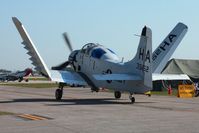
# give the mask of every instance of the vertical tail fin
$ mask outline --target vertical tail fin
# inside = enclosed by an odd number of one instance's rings
[[[154,51],[152,56],[153,68],[152,72],[160,73],[166,64],[167,62],[170,58],[177,47],[185,35],[187,31],[188,27],[182,23],[178,23],[174,28],[163,41]]]
[[[152,60],[152,33],[151,29],[145,26],[142,31],[139,44],[136,55],[135,56],[132,60],[127,63],[135,68],[134,74],[135,73],[139,75],[140,75],[143,80],[144,87],[145,86],[149,88],[152,88],[152,64],[151,66]]]

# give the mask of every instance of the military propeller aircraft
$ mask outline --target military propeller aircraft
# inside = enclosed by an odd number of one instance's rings
[[[141,93],[142,94],[152,89],[152,73],[160,71],[164,65],[168,60],[177,47],[187,31],[187,26],[182,23],[178,23],[175,27],[158,47],[152,54],[152,32],[150,28],[145,26],[142,30],[140,37],[140,40],[135,57],[131,60],[127,62],[121,62],[116,54],[111,50],[107,48],[102,45],[94,43],[89,43],[85,45],[79,50],[73,50],[70,42],[66,34],[63,34],[65,40],[71,52],[69,56],[67,61],[57,66],[52,67],[50,71],[44,62],[39,53],[21,22],[14,16],[12,19],[23,41],[24,48],[29,52],[26,53],[32,57],[30,59],[35,67],[35,69],[51,79],[53,81],[59,82],[59,88],[55,92],[55,96],[57,100],[61,100],[63,93],[63,88],[65,84],[89,85],[92,91],[98,92],[100,88],[105,88],[114,90],[114,95],[116,99],[120,98],[122,92],[129,92],[129,97],[132,103],[136,102],[133,94]],[[158,78],[158,75],[155,75],[156,79]]]
[[[20,82],[24,80],[27,82],[28,82],[28,79],[24,78],[25,77],[32,73],[32,69],[28,68],[23,71],[19,71],[7,74],[1,75],[0,76],[0,80],[4,82],[7,81],[14,81],[18,80],[18,82]]]

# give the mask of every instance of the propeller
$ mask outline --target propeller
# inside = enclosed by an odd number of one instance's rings
[[[68,37],[67,33],[65,33],[67,32],[63,33],[63,37],[65,41],[67,47],[68,47],[71,53],[73,50],[72,46]]]
[[[73,57],[72,60],[69,56],[69,59],[66,61],[58,65],[51,68],[53,70],[61,70],[65,68],[69,65],[74,64],[72,63],[73,61]],[[73,49],[68,36],[66,32],[62,34],[65,41],[66,46],[68,47],[70,51],[70,56],[73,52]]]
[[[57,66],[54,66],[50,69],[55,70],[61,70],[70,64],[72,63],[70,61],[66,61],[62,63]]]

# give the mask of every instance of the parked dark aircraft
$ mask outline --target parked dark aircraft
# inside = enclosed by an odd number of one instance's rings
[[[19,71],[8,74],[4,74],[0,75],[0,81],[4,81],[2,82],[9,81],[14,81],[18,80],[20,83],[22,80],[26,80],[24,81],[28,82],[28,79],[23,78],[25,77],[32,73],[32,69],[28,68],[23,71]]]

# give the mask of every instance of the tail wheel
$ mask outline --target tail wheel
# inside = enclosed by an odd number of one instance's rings
[[[131,103],[135,103],[135,98],[133,96],[131,99]]]
[[[55,92],[55,96],[56,100],[61,100],[63,94],[63,90],[61,89],[57,89]]]
[[[120,99],[121,97],[121,92],[120,91],[116,91],[115,90],[114,95],[116,99]]]
[[[131,93],[129,96],[129,100],[130,99],[132,104],[135,103],[135,99]]]

